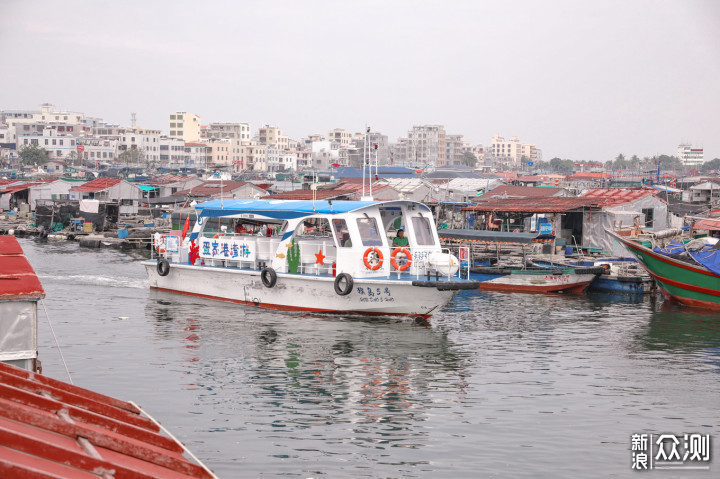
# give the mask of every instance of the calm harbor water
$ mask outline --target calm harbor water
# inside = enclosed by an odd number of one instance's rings
[[[634,300],[603,295],[557,296],[464,292],[424,327],[407,322],[332,318],[281,313],[150,291],[137,252],[80,249],[76,243],[19,240],[47,292],[46,305],[75,384],[138,403],[179,438],[221,477],[625,477],[639,474],[631,470],[631,434],[710,434],[713,440],[710,471],[646,471],[648,477],[717,477],[720,464],[720,315],[680,309],[652,296]],[[41,308],[40,355],[46,375],[68,380]]]

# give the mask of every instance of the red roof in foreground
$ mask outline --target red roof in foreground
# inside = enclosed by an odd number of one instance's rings
[[[694,229],[711,230],[720,230],[720,217],[716,220],[710,219],[704,219],[694,224],[693,227]]]
[[[122,180],[118,178],[98,178],[79,185],[71,188],[70,191],[93,192],[98,192],[106,190],[113,186],[119,184]]]
[[[548,197],[560,194],[562,194],[564,190],[559,188],[534,187],[507,185],[501,185],[496,188],[483,195],[482,198],[491,198],[497,196],[502,196],[506,194],[509,197]]]
[[[184,458],[182,446],[173,440],[159,434],[159,427],[132,404],[0,362],[0,477],[32,477],[99,478],[123,477],[206,478],[213,477],[208,471]]]
[[[45,293],[41,284],[35,272],[26,257],[15,236],[9,235],[4,235],[0,237],[0,300],[31,299],[38,300],[45,297]]]

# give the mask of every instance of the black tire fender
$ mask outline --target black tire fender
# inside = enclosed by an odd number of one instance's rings
[[[260,277],[262,282],[265,287],[270,288],[275,287],[277,280],[277,275],[274,269],[270,267],[265,267],[261,272]]]
[[[351,275],[346,273],[340,273],[336,278],[334,282],[334,289],[336,293],[341,296],[345,296],[351,292],[353,288],[353,279]],[[346,282],[344,286],[341,285],[342,281]]]
[[[167,276],[169,272],[170,268],[170,265],[167,259],[163,258],[159,258],[157,262],[157,273],[161,276]]]

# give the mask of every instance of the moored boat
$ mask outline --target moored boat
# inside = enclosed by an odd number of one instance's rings
[[[161,258],[144,262],[152,289],[227,301],[277,310],[369,315],[391,315],[427,318],[448,303],[459,290],[477,288],[476,282],[459,277],[459,260],[441,247],[429,208],[423,204],[407,201],[336,201],[215,200],[197,205],[198,221],[188,238],[160,234],[154,241]],[[407,239],[403,241],[391,240],[399,228],[403,228]]]
[[[479,281],[479,289],[510,292],[537,293],[581,293],[587,289],[596,276],[602,272],[602,267],[574,267],[570,266],[550,268],[539,267],[503,266],[499,267],[475,267],[470,269],[470,278]]]
[[[706,257],[715,257],[715,252],[720,253],[720,251],[706,251],[705,257],[698,254],[679,254],[668,251],[663,252],[660,248],[652,249],[614,232],[607,231],[632,254],[654,279],[660,290],[667,299],[671,299],[688,306],[720,310],[720,275],[702,264]],[[682,247],[683,253],[687,253],[687,247]],[[708,261],[706,265],[713,265]]]

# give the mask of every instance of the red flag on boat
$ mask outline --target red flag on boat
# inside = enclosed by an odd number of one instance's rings
[[[182,231],[182,239],[184,240],[189,229],[190,225],[190,215],[188,215]]]

